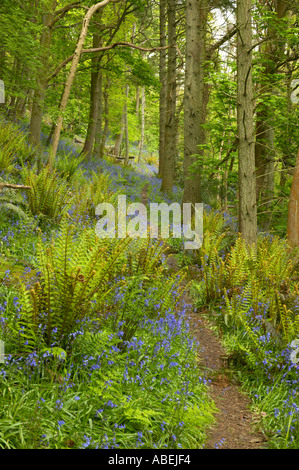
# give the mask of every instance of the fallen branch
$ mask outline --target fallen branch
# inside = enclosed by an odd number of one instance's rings
[[[3,188],[9,188],[17,190],[23,190],[32,189],[31,186],[18,185],[5,183],[0,183],[0,192],[1,192]]]

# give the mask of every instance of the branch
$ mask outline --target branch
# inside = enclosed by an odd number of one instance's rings
[[[294,53],[294,54],[291,55],[282,62],[276,64],[276,69],[274,70],[277,70],[284,65],[289,62],[296,61],[299,59],[299,54]]]
[[[78,0],[80,1],[77,1],[67,5],[64,7],[60,9],[55,12],[54,17],[50,25],[51,29],[58,21],[64,17],[66,13],[72,9],[77,8],[87,8],[80,4],[82,4],[82,0]]]
[[[216,50],[220,48],[223,44],[234,36],[237,32],[237,29],[234,25],[232,28],[228,30],[228,31],[225,35],[212,45],[211,45],[207,51],[207,59],[210,59]]]
[[[183,57],[177,45],[166,46],[162,47],[149,48],[145,48],[126,42],[118,42],[111,45],[98,48],[82,49],[81,54],[86,53],[93,53],[104,52],[113,49],[117,47],[128,47],[139,50],[145,52],[152,52],[156,51],[165,50],[169,48],[175,47],[181,59],[183,65],[184,62]],[[47,80],[47,82],[51,81],[52,79],[56,77],[61,70],[63,68],[73,59],[74,55],[71,55],[60,64]]]
[[[28,189],[32,189],[31,186],[17,185],[5,183],[0,183],[0,192],[1,192],[3,188],[9,188],[19,190]]]
[[[238,142],[238,138],[236,137],[231,146],[228,150],[225,157],[216,165],[216,169],[219,169],[229,158],[232,152],[236,150],[236,146]],[[216,172],[214,172],[209,175],[209,178],[211,178],[215,176]]]

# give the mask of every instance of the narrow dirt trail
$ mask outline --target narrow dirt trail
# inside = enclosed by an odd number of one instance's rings
[[[207,320],[202,313],[196,312],[191,298],[187,290],[180,301],[188,306],[188,313],[190,329],[190,333],[198,343],[198,366],[202,377],[209,381],[209,385],[210,395],[219,411],[216,415],[216,423],[208,434],[208,438],[205,445],[205,449],[261,449],[266,448],[267,441],[263,434],[254,430],[254,418],[253,414],[250,410],[250,399],[241,391],[241,387],[225,373],[225,359],[227,355],[226,351]],[[171,255],[168,259],[168,266],[171,271],[177,271],[178,269],[176,261]]]
[[[204,372],[203,376],[210,381],[210,395],[219,411],[216,416],[217,421],[209,433],[205,448],[210,449],[214,448],[229,449],[260,449],[266,447],[266,441],[263,434],[253,430],[253,415],[249,409],[250,401],[248,397],[242,392],[239,385],[225,374],[223,360],[226,355],[225,350],[213,331],[209,327],[207,322],[200,313],[191,310],[189,315],[190,321],[190,329],[195,338],[199,343],[199,369]]]
[[[266,448],[266,439],[262,433],[254,431],[253,420],[253,413],[249,410],[250,400],[241,390],[240,386],[229,378],[225,373],[223,365],[223,359],[226,355],[226,351],[219,340],[209,326],[208,322],[200,312],[196,313],[189,294],[187,290],[182,298],[182,302],[188,305],[188,312],[190,327],[190,332],[199,344],[198,349],[198,364],[201,375],[209,381],[210,395],[219,411],[216,416],[216,423],[210,431],[205,446],[206,449],[261,449]],[[178,271],[178,267],[175,259],[171,254],[168,258],[168,267],[170,271]],[[146,184],[143,189],[141,196],[141,203],[146,204],[148,200],[148,184]]]

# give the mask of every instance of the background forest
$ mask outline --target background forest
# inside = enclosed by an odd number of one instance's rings
[[[183,291],[188,280],[194,306],[205,314],[221,336],[230,357],[229,373],[242,383],[257,415],[256,424],[270,447],[299,448],[297,362],[294,351],[299,332],[299,276],[298,269],[299,223],[299,97],[299,9],[297,1],[136,0],[69,1],[61,0],[2,0],[0,6],[0,193],[1,251],[0,330],[6,354],[0,373],[0,448],[202,448],[218,411],[210,397],[207,372],[197,367],[196,347],[189,325]],[[204,203],[204,234],[202,247],[191,253],[183,249],[182,240],[170,239],[166,245],[159,240],[99,240],[95,234],[95,209],[100,202],[116,203],[118,194],[126,194],[130,201]],[[168,258],[171,252],[178,268],[169,269]]]

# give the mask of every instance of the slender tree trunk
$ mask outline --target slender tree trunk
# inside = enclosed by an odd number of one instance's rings
[[[97,119],[99,103],[100,91],[100,76],[101,72],[97,65],[98,58],[94,57],[92,60],[94,68],[91,74],[90,104],[90,110],[88,123],[88,127],[85,140],[84,146],[82,151],[88,159],[91,156],[96,132]],[[97,46],[95,45],[96,41],[94,41],[94,47],[100,47],[100,45]]]
[[[206,120],[207,96],[208,90],[204,83],[205,73],[204,63],[205,61],[207,19],[208,11],[207,0],[187,0],[186,7],[186,21],[187,25],[186,34],[186,64],[185,87],[185,106],[184,139],[184,189],[183,202],[197,203],[201,202],[201,184],[199,168],[193,169],[199,155],[203,156],[203,150],[199,146],[205,144],[205,132],[203,126]]]
[[[146,105],[145,98],[145,88],[143,85],[141,92],[141,137],[139,146],[138,163],[142,162],[141,161],[143,148],[144,147],[145,127],[145,103]]]
[[[119,134],[117,135],[113,152],[116,157],[119,157],[121,153],[121,147],[125,131],[126,121],[126,104],[124,104],[121,119],[121,125]]]
[[[102,136],[103,113],[103,79],[102,74],[100,71],[99,78],[99,92],[98,99],[97,120],[95,134],[93,153],[93,157],[95,158],[99,158]]]
[[[298,150],[296,164],[291,191],[288,212],[288,216],[287,233],[288,241],[294,246],[299,247],[299,148]]]
[[[99,105],[100,93],[100,81],[101,77],[100,60],[100,56],[92,57],[91,81],[90,92],[90,108],[88,126],[84,146],[82,151],[88,159],[91,156],[95,138]],[[93,48],[99,48],[102,44],[102,40],[100,35],[97,33],[93,35]],[[102,15],[102,10],[100,10],[96,16],[97,21],[100,21]]]
[[[87,34],[90,21],[93,15],[101,8],[108,4],[112,0],[104,0],[101,2],[97,3],[91,7],[89,9],[84,18],[80,35],[79,39],[76,46],[67,80],[65,86],[59,109],[59,115],[57,121],[56,127],[54,132],[51,150],[49,153],[49,166],[52,167],[54,162],[57,151],[58,146],[63,122],[63,115],[67,105],[68,100],[78,65],[85,40]]]
[[[33,97],[30,122],[29,127],[29,143],[36,146],[40,144],[41,130],[42,125],[43,109],[47,84],[48,66],[51,46],[52,38],[52,24],[54,16],[54,13],[44,13],[42,16],[43,30],[40,41],[41,53],[41,66],[38,77],[35,91]],[[53,4],[53,11],[54,11],[57,3]]]
[[[166,120],[164,144],[164,155],[162,167],[162,181],[161,190],[169,194],[172,193],[174,181],[174,163],[176,159],[176,137],[175,133],[176,109],[176,57],[177,53],[175,48],[169,48],[168,53],[167,82],[167,97]],[[176,0],[169,0],[168,3],[167,15],[168,21],[168,45],[170,46],[176,43]]]
[[[288,160],[293,137],[290,131],[289,124],[287,126],[284,130],[284,140],[282,150],[282,154],[281,159],[282,165],[280,175],[280,179],[279,188],[282,196],[285,192],[285,187],[287,180],[289,165]],[[293,104],[291,100],[291,95],[292,89],[291,85],[292,77],[292,72],[291,67],[287,66],[286,80],[285,80],[287,95],[287,111],[288,115],[291,115],[292,109]]]
[[[237,25],[238,29],[237,50],[237,113],[238,135],[239,175],[239,229],[248,246],[256,243],[257,237],[257,216],[256,191],[254,141],[253,105],[252,64],[252,37],[251,0],[237,0]]]
[[[109,92],[110,84],[108,80],[107,82],[103,93],[104,105],[104,126],[101,143],[100,149],[99,158],[103,158],[105,151],[106,142],[109,129]]]
[[[0,38],[0,80],[2,80],[5,87],[5,67],[6,57],[4,45],[2,43]],[[0,101],[0,112],[3,112],[5,109],[5,100],[4,98],[4,102]]]
[[[141,87],[137,86],[136,91],[136,116],[139,117],[140,107],[140,88]]]
[[[167,89],[167,76],[166,63],[167,53],[166,49],[160,51],[159,68],[160,89],[159,108],[159,176],[162,177],[162,167],[164,159],[165,128],[166,124],[166,111]],[[165,47],[167,42],[166,39],[166,0],[160,0],[160,47]]]
[[[126,94],[125,111],[124,116],[125,114],[125,161],[125,165],[128,165],[129,161],[129,136],[128,117],[128,106],[129,90],[129,86],[127,83],[126,88]]]
[[[275,123],[273,119],[273,113],[266,97],[257,109],[256,126],[255,160],[256,172],[256,185],[257,203],[260,199],[263,206],[273,197],[273,190],[274,174],[275,170],[274,165],[275,154],[274,149],[274,129]],[[275,73],[276,61],[284,56],[284,48],[285,42],[279,35],[277,29],[270,25],[268,29],[267,34],[271,37],[271,41],[266,42],[264,46],[260,46],[260,51],[264,54],[263,73],[265,85],[260,86],[260,92],[261,96],[264,94],[269,95],[273,94],[275,85],[272,80],[273,74]],[[274,2],[274,7],[277,14],[276,21],[280,20],[286,15],[288,1],[283,0],[278,0]],[[265,224],[269,226],[269,220],[267,224],[269,217],[265,216]]]

